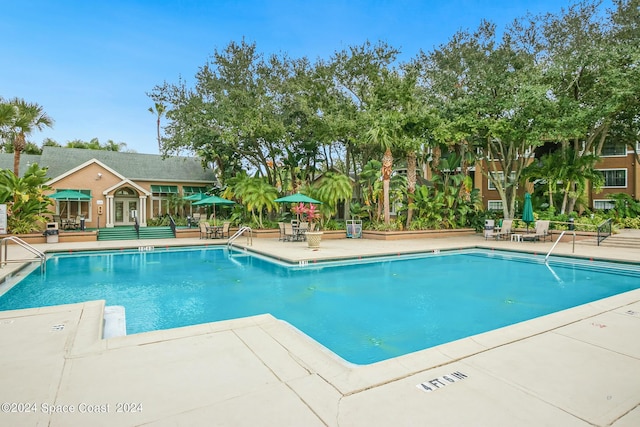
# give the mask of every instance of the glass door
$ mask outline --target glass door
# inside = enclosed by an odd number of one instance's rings
[[[115,225],[123,226],[124,225],[135,225],[135,219],[138,214],[138,200],[114,200],[115,208]]]

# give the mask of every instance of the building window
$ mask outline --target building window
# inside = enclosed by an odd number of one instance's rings
[[[625,188],[627,185],[627,169],[609,169],[607,170],[599,170],[603,175],[604,179],[604,183],[603,187]]]
[[[56,213],[62,217],[60,218],[67,218],[72,219],[78,216],[84,216],[87,221],[91,221],[91,208],[90,210],[91,200],[58,200],[56,208]],[[91,197],[91,190],[87,190],[69,189],[72,191],[78,192]],[[58,192],[68,190],[66,189],[57,189]]]
[[[200,193],[202,194],[206,193],[206,187],[188,186],[183,186],[183,194],[186,196]]]
[[[178,187],[169,185],[151,185],[152,199],[151,197],[152,207],[152,215],[155,217],[159,217],[168,213],[169,213],[169,199],[173,196],[178,194]]]
[[[503,209],[503,204],[502,200],[489,200],[488,203],[487,209],[491,211],[502,211]]]
[[[501,172],[491,172],[491,175],[501,182],[502,182],[503,188],[506,186],[504,179],[504,172],[500,171]],[[491,190],[496,190],[496,188],[492,180],[488,180],[488,189]],[[511,172],[510,174],[510,178],[509,183],[513,183],[515,180],[515,172]]]
[[[627,152],[627,144],[617,141],[607,141],[603,144],[601,155],[604,156],[626,156]]]
[[[593,200],[593,208],[596,210],[609,210],[615,208],[615,202],[612,200]]]

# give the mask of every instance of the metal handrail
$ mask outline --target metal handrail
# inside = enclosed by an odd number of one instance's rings
[[[176,225],[175,221],[171,215],[169,215],[169,220],[170,218],[169,224],[171,229],[174,236],[175,238],[176,236]]]
[[[227,247],[230,247],[237,238],[241,236],[244,232],[249,231],[250,233],[247,237],[247,244],[252,245],[252,231],[251,227],[247,226],[243,226],[227,240]]]
[[[597,226],[597,245],[600,246],[600,242],[601,242],[612,234],[612,220],[613,219],[609,218]]]
[[[573,252],[575,252],[575,240],[576,234],[574,230],[563,230],[558,238],[554,243],[551,248],[548,252],[545,257],[545,263],[546,263],[551,253],[555,248],[562,238],[564,234],[568,231],[572,231],[573,233]]]
[[[137,239],[140,239],[140,226],[139,224],[137,214],[134,218],[135,221],[134,226],[134,227],[136,231]]]
[[[2,239],[0,247],[0,263],[0,268],[7,264],[9,262],[8,257],[8,249],[7,242],[11,241],[17,244],[35,255],[40,259],[41,265],[41,271],[44,272],[46,264],[46,255],[42,252],[37,249],[23,240],[15,236],[10,236]],[[26,261],[33,261],[28,259],[18,259],[13,262]],[[1,250],[2,247],[4,247],[4,251]]]

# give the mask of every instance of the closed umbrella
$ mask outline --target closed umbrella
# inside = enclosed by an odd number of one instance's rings
[[[193,203],[193,206],[213,206],[214,221],[216,214],[216,205],[231,205],[235,204],[235,202],[213,195],[215,196],[210,196],[203,199],[197,202]]]
[[[525,194],[524,203],[522,217],[523,222],[525,222],[527,226],[527,234],[530,223],[534,222],[535,220],[532,206],[531,197],[532,196],[528,193]]]

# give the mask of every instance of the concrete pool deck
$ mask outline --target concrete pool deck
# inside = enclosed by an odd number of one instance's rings
[[[288,426],[400,426],[425,425],[448,426],[640,426],[640,289],[628,293],[364,367],[346,364],[294,328],[268,315],[101,340],[103,305],[102,301],[36,309],[0,312],[1,367],[0,379],[0,425],[105,426],[171,425]],[[252,250],[295,262],[337,258],[476,247],[517,250],[546,254],[553,243],[491,241],[479,236],[387,241],[344,239],[322,241],[319,251],[309,250],[304,242],[279,242],[275,239],[253,239]],[[575,244],[559,243],[553,254],[640,262],[640,249],[612,248]],[[101,242],[38,245],[40,250],[116,249],[126,247],[212,244],[197,238],[161,241]],[[0,273],[22,275],[15,264],[9,264]],[[22,257],[19,248],[10,247],[10,259]]]

